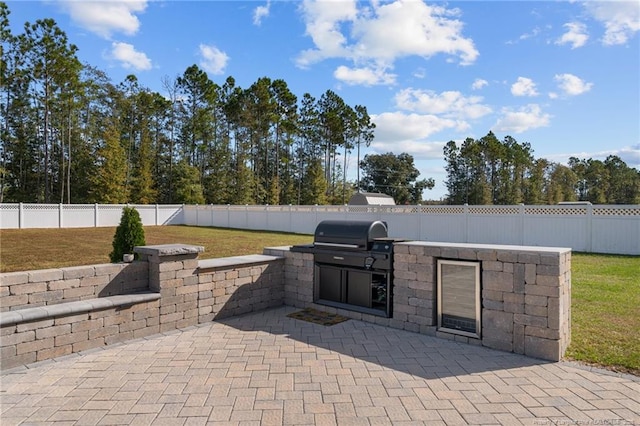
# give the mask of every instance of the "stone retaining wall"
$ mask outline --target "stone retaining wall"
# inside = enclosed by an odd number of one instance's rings
[[[0,348],[1,370],[53,358],[149,335],[159,333],[159,300],[141,303],[130,306],[93,311],[80,314],[59,316],[37,321],[20,323],[0,328]]]
[[[4,323],[0,329],[0,368],[5,369],[128,340],[186,327],[213,320],[277,306],[283,303],[283,260],[272,256],[249,256],[198,261],[197,256],[204,248],[179,244],[140,247],[135,250],[141,254],[141,260],[130,264],[113,264],[0,274],[0,305],[5,313],[13,315],[41,306],[58,304],[57,315],[35,321],[26,320],[16,323]],[[142,290],[150,290],[159,294],[158,300],[104,309],[96,309],[77,314],[64,313],[63,303],[70,306],[81,300],[89,304],[101,297],[134,293]]]
[[[19,272],[4,273],[0,274],[0,312],[74,301],[85,300],[94,298],[135,292],[148,289],[148,266],[146,262],[134,262],[127,264],[105,264]]]
[[[550,360],[560,360],[570,341],[571,250],[553,248],[412,242],[396,244],[393,316],[389,318],[319,305],[313,302],[314,261],[311,253],[291,252],[289,247],[265,247],[264,254],[221,259],[197,260],[202,247],[176,244],[135,248],[142,260],[129,264],[114,264],[0,274],[0,316],[48,305],[82,301],[83,305],[95,299],[145,290],[157,293],[160,299],[75,314],[64,314],[62,309],[56,309],[56,317],[5,324],[0,328],[2,369],[56,357],[131,339],[182,328],[214,320],[285,304],[302,308],[311,307],[382,325],[443,337]],[[480,339],[451,334],[437,329],[436,261],[441,258],[478,261],[482,271],[482,330]]]

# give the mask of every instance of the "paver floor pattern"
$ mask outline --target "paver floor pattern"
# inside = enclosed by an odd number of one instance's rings
[[[1,426],[20,424],[120,424],[189,425],[193,424],[284,425],[470,424],[536,425],[553,424],[640,424],[640,378],[584,368],[568,363],[549,363],[525,357],[353,320],[330,326],[318,325],[286,317],[294,308],[282,307],[129,342],[6,372],[0,377]]]

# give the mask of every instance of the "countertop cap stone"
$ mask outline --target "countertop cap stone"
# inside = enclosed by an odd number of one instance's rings
[[[177,244],[169,244],[146,246],[137,246],[133,248],[135,253],[160,256],[169,256],[189,254],[195,254],[204,252],[204,247],[192,245],[176,243]]]

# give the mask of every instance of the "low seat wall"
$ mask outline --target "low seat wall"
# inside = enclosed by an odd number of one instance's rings
[[[0,366],[3,370],[128,340],[186,327],[213,320],[281,305],[283,301],[283,259],[272,256],[256,255],[221,259],[197,260],[202,247],[179,244],[137,247],[141,260],[128,264],[112,264],[0,274]]]
[[[41,270],[5,273],[0,274],[0,312],[96,298],[143,291],[148,289],[148,264],[141,262],[132,263],[104,264]]]
[[[61,303],[44,307],[28,308],[0,313],[1,366],[2,370],[66,355],[157,333],[158,329],[158,317],[159,295],[150,293],[129,295],[107,296],[103,298]]]

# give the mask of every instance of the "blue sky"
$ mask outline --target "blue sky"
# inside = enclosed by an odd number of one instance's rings
[[[365,153],[412,153],[423,178],[435,178],[437,187],[423,195],[430,200],[445,196],[443,146],[448,140],[463,141],[466,137],[481,138],[491,130],[501,139],[508,135],[532,146],[534,156],[565,164],[569,157],[604,159],[609,155],[618,155],[631,167],[640,168],[640,2],[484,1],[449,2],[320,0],[316,1],[46,1],[8,1],[13,32],[22,32],[23,22],[52,17],[79,49],[78,58],[105,71],[116,84],[133,72],[142,85],[164,94],[162,79],[176,77],[196,63],[219,85],[232,75],[239,86],[247,88],[260,77],[283,78],[299,99],[306,91],[318,99],[328,89],[335,91],[350,105],[365,105],[377,126],[375,141]],[[348,168],[348,176],[355,177],[355,155]]]

